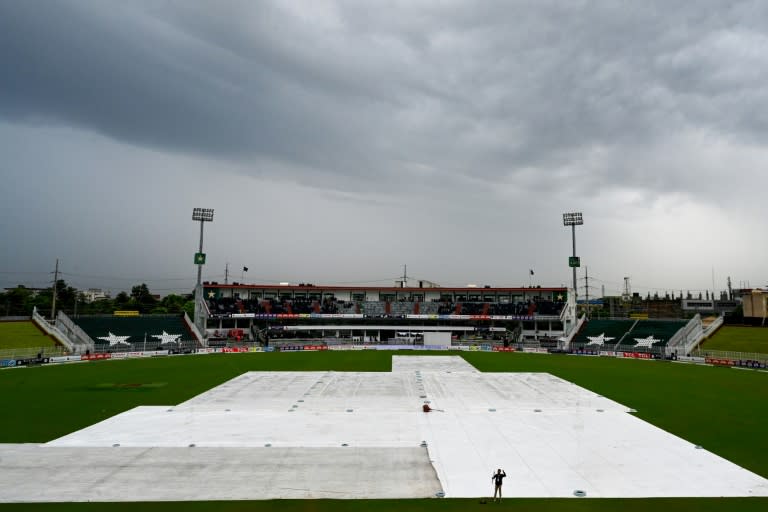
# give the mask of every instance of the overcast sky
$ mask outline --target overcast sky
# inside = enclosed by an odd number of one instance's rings
[[[639,2],[455,1],[104,1],[0,0],[0,285],[46,286],[57,257],[66,280],[78,286],[119,290],[144,281],[157,293],[192,291],[200,225],[191,220],[192,207],[215,208],[215,222],[205,225],[206,279],[223,281],[227,262],[234,281],[390,284],[407,263],[409,276],[448,285],[527,285],[533,268],[532,284],[555,286],[570,283],[571,233],[562,223],[562,212],[583,211],[585,225],[577,227],[577,249],[598,293],[616,293],[629,275],[634,291],[711,290],[725,288],[725,278],[759,287],[766,284],[768,161],[768,1],[645,1]]]

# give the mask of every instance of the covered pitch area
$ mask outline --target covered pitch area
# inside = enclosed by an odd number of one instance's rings
[[[0,445],[0,495],[3,501],[102,501],[308,498],[488,497],[492,490],[490,475],[498,467],[506,469],[505,497],[568,497],[580,490],[589,497],[768,496],[768,480],[635,417],[631,409],[548,373],[481,373],[456,356],[394,356],[391,372],[247,372],[178,406],[139,407],[43,445]],[[425,414],[422,408],[426,402],[434,411]]]

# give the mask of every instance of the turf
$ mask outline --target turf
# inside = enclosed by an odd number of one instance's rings
[[[704,512],[764,512],[768,500],[760,498],[728,498],[724,499],[509,499],[502,502],[481,504],[477,499],[380,500],[280,500],[258,501],[204,502],[105,503],[12,504],[0,506],[3,511],[15,511],[32,512],[37,510],[55,512],[99,512],[106,510],[113,512],[129,512],[139,510],[143,512],[168,512],[176,510],[187,512],[257,512],[279,511],[284,512],[392,512],[454,512],[502,510],[536,512],[644,512],[650,510],[657,512],[688,512],[693,510]]]
[[[56,347],[55,341],[41,331],[30,321],[20,321],[18,322],[0,322],[0,350],[24,348]]]
[[[0,442],[46,442],[139,405],[171,405],[180,403],[249,370],[295,370],[390,371],[392,352],[365,351],[361,352],[232,354],[109,361],[0,371],[0,410],[15,412],[0,415]],[[768,411],[763,406],[768,398],[768,372],[663,362],[590,357],[524,354],[462,353],[469,362],[484,372],[546,371],[638,410],[637,416],[768,478],[768,460],[764,452],[764,436],[768,428]],[[338,512],[348,509],[464,510],[468,507],[514,507],[519,510],[631,511],[655,509],[659,512],[682,510],[768,510],[768,499],[757,498],[740,500],[696,499],[642,500],[513,500],[504,504],[483,504],[470,500],[327,501],[321,500],[264,502],[184,503],[184,511],[275,510],[287,511]],[[169,510],[169,504],[97,504],[100,510]],[[82,504],[52,504],[43,506],[30,505],[19,510],[86,510]]]
[[[768,328],[758,327],[723,326],[709,339],[705,341],[701,348],[705,351],[709,350],[743,352],[768,353]]]

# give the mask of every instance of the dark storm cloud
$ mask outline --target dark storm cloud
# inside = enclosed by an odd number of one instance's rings
[[[757,2],[432,2],[306,2],[142,3],[1,1],[0,6],[0,116],[14,122],[58,123],[98,131],[120,141],[170,151],[201,154],[240,162],[243,173],[290,178],[321,187],[351,191],[372,186],[395,189],[406,180],[417,189],[428,184],[453,192],[500,183],[521,187],[554,187],[553,182],[577,182],[585,193],[612,186],[665,191],[682,189],[696,173],[694,161],[673,162],[654,156],[654,150],[674,151],[664,142],[689,132],[704,132],[757,144],[766,142],[768,92],[763,83],[768,70],[768,4]]]

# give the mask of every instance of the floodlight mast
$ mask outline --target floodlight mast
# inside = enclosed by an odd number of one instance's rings
[[[198,269],[197,276],[197,281],[195,289],[195,297],[194,322],[201,334],[205,331],[205,320],[202,307],[203,293],[202,285],[201,281],[203,260],[197,260]],[[203,240],[204,222],[213,222],[214,210],[206,208],[193,208],[192,221],[200,221],[200,229],[199,250],[198,254],[203,255]]]
[[[566,226],[571,226],[572,230],[572,241],[574,262],[575,264],[576,252],[576,248],[575,225],[583,225],[583,217],[581,212],[563,213],[563,224]],[[574,304],[577,304],[578,291],[577,290],[577,267],[572,264],[573,278],[573,282]]]

